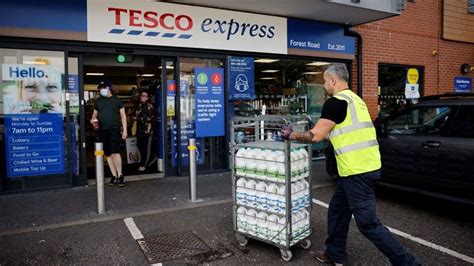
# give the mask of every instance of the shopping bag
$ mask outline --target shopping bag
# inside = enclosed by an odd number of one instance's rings
[[[126,146],[127,162],[128,164],[132,164],[139,163],[140,161],[140,153],[138,149],[137,142],[137,138],[135,137],[128,137],[130,138],[126,138]]]

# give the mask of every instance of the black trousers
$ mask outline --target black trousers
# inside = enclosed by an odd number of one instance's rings
[[[142,166],[146,167],[149,161],[152,154],[152,145],[153,135],[151,134],[146,134],[143,132],[137,132],[137,145],[140,152],[141,158],[140,166]]]

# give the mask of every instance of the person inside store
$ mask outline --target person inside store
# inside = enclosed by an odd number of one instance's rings
[[[317,123],[311,130],[304,132],[293,132],[292,127],[288,125],[283,126],[281,132],[282,138],[308,143],[319,142],[328,137],[334,149],[339,178],[329,206],[328,216],[327,235],[325,242],[326,249],[322,251],[316,251],[315,259],[322,263],[339,264],[346,264],[347,259],[346,242],[352,215],[360,232],[376,246],[390,261],[394,265],[420,265],[416,258],[405,249],[394,236],[379,220],[376,214],[374,186],[380,177],[381,162],[379,148],[374,127],[366,105],[360,97],[348,88],[349,75],[345,64],[331,64],[323,74],[325,91],[331,96],[324,104],[321,116]]]
[[[153,140],[155,113],[155,109],[153,104],[151,100],[150,93],[146,90],[144,90],[139,93],[139,102],[134,113],[133,120],[137,123],[136,127],[137,145],[140,152],[141,158],[140,162],[139,171],[145,171],[147,166],[151,166],[152,164],[156,162],[157,158],[155,154],[153,154],[152,142]]]
[[[113,92],[113,85],[109,81],[105,80],[99,83],[98,86],[100,97],[96,100],[92,117],[91,122],[96,129],[98,129],[98,135],[100,140],[103,144],[103,147],[112,176],[109,185],[125,186],[125,180],[122,171],[122,159],[120,153],[120,145],[121,139],[125,140],[127,136],[127,123],[125,111],[123,103]]]

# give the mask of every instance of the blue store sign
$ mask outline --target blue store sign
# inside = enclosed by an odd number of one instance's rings
[[[472,79],[469,77],[456,77],[455,76],[454,83],[455,92],[471,92],[472,84]]]
[[[196,116],[196,137],[204,137],[225,136],[225,115],[224,104],[225,100],[224,93],[223,68],[195,68],[195,94]]]
[[[254,73],[254,57],[228,57],[229,80],[229,99],[234,100],[251,100],[255,98]]]
[[[178,143],[177,139],[178,137],[177,128],[176,124],[172,123],[172,158],[172,166],[174,167],[178,165],[178,157],[182,158],[181,159],[181,166],[185,167],[189,166],[189,152],[188,147],[190,138],[195,138],[195,126],[193,122],[189,120],[187,121],[182,121],[181,126],[181,144],[178,150]],[[196,156],[197,164],[200,165],[204,164],[204,157],[203,148],[201,144],[201,139],[196,137],[196,145],[197,147],[196,152],[197,150]]]
[[[6,152],[7,174],[8,178],[24,176],[37,176],[55,174],[61,174],[65,172],[64,161],[65,161],[64,150],[63,131],[62,114],[15,114],[13,115],[5,115]]]
[[[344,35],[344,30],[343,25],[333,24],[306,20],[294,19],[288,18],[288,54],[299,54],[297,50],[303,50],[322,53],[320,52],[327,53],[329,52],[343,55],[346,54],[344,58],[353,58],[355,50],[355,43],[354,38],[350,37]]]

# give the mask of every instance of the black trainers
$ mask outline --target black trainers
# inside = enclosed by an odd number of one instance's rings
[[[118,182],[117,183],[119,187],[123,187],[125,186],[125,182],[124,177],[123,175],[120,175],[118,179]]]
[[[331,260],[325,253],[325,251],[317,250],[316,249],[315,255],[315,259],[320,262],[322,263],[334,265],[338,266],[342,266],[343,265],[342,263],[338,263]]]
[[[118,180],[114,175],[110,180],[111,181],[107,184],[110,186],[113,186],[117,184]]]

